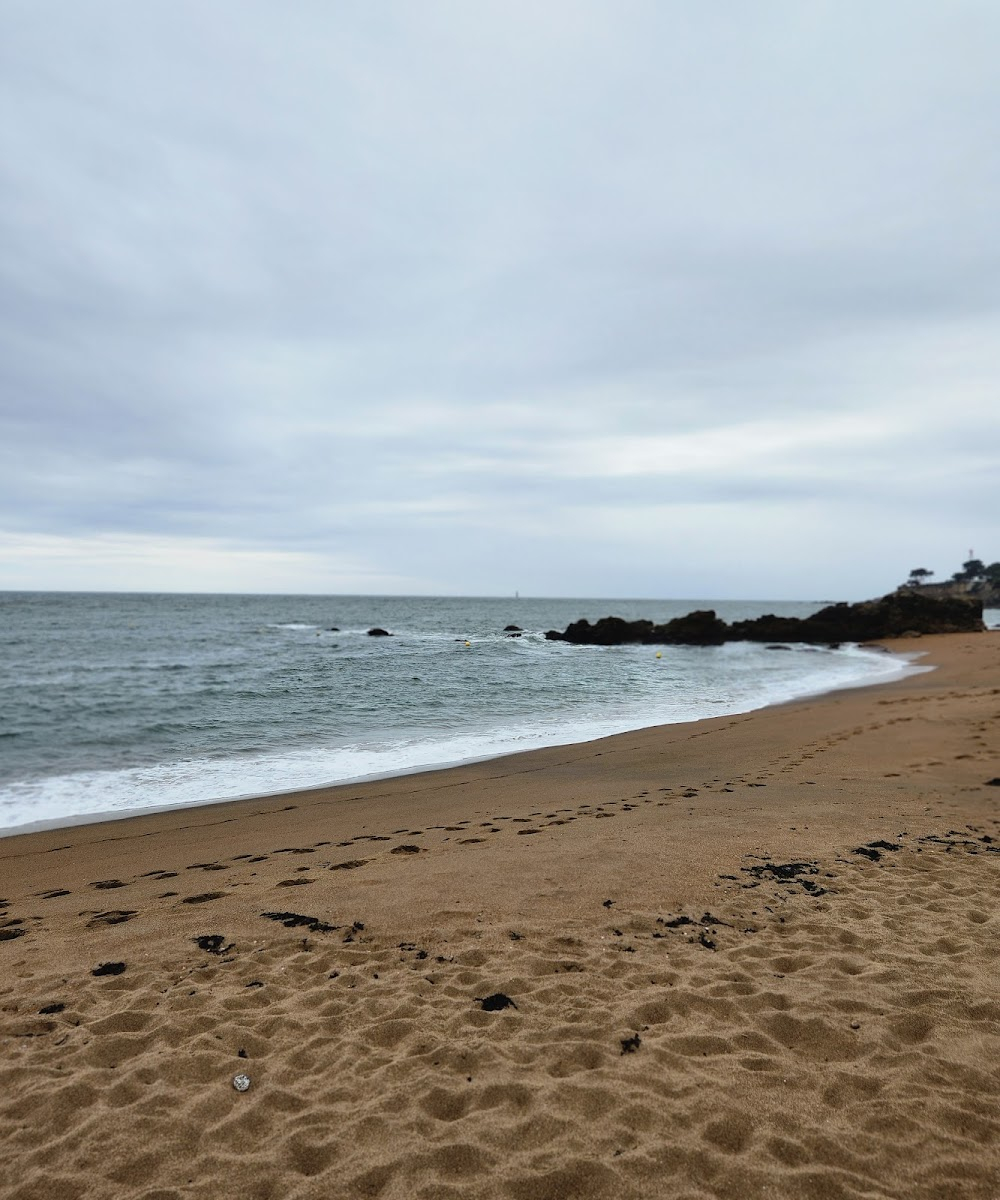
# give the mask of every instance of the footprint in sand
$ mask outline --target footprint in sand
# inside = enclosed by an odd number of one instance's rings
[[[105,912],[97,913],[87,923],[87,928],[95,928],[103,926],[109,926],[128,922],[138,914],[136,910],[112,910]]]
[[[224,897],[227,893],[219,892],[210,892],[189,897],[183,899],[182,903],[189,904],[198,904],[216,900]]]

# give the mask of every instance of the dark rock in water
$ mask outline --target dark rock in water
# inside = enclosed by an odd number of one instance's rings
[[[326,631],[329,632],[338,632],[340,631],[339,627],[328,627]]]
[[[506,635],[509,638],[519,638],[523,636],[523,631],[515,631],[507,632]]]
[[[513,624],[509,624],[504,627],[504,632],[523,632],[522,628]]]
[[[726,641],[728,628],[725,622],[718,618],[713,610],[697,610],[689,614],[672,620],[659,628],[663,630],[670,644],[698,645],[718,645]]]
[[[122,974],[126,969],[126,964],[123,962],[107,962],[101,964],[92,971],[92,975],[97,977],[106,976],[116,976]]]
[[[900,591],[878,599],[855,604],[842,603],[828,606],[807,618],[781,617],[771,614],[726,625],[713,610],[696,611],[658,626],[647,620],[629,621],[616,617],[604,617],[592,625],[586,619],[570,624],[563,633],[550,629],[545,638],[589,645],[654,644],[716,645],[731,641],[767,642],[771,648],[778,643],[803,643],[836,647],[845,642],[868,642],[874,639],[926,634],[984,631],[981,601],[974,597],[932,598],[913,591]]]
[[[495,993],[483,998],[476,998],[476,1000],[484,1011],[490,1012],[501,1011],[509,1007],[517,1009],[516,1003],[508,996],[502,993]]]
[[[386,630],[379,627],[375,627],[367,630],[367,636],[372,637],[389,637],[394,636]]]
[[[764,648],[770,651],[790,651],[791,647],[785,644],[769,644]]]

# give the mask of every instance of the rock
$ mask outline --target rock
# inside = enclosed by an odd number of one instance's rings
[[[375,627],[367,630],[367,636],[372,637],[389,637],[394,636],[386,630],[379,627]]]
[[[845,642],[863,643],[878,639],[928,634],[983,631],[982,604],[976,597],[933,598],[914,591],[902,591],[874,600],[853,604],[841,603],[828,606],[807,618],[781,617],[771,614],[726,625],[713,610],[696,611],[658,626],[647,620],[629,621],[609,615],[592,625],[586,619],[570,624],[564,632],[546,631],[546,639],[587,645],[658,644],[716,645],[731,641],[765,642],[773,649],[775,643],[804,643],[836,647]]]
[[[516,625],[512,624],[508,624],[508,625],[504,627],[504,632],[510,633],[515,632],[519,633],[524,631]]]

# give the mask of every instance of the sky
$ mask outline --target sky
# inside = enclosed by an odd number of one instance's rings
[[[888,592],[918,566],[948,577],[968,555],[1000,560],[1000,6],[993,0],[546,1],[242,0],[5,0],[0,9],[0,589],[851,599]]]

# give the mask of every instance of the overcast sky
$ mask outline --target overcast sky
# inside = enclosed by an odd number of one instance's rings
[[[859,599],[889,590],[919,565],[949,576],[972,549],[988,562],[1000,559],[1000,11],[997,0],[568,1],[102,0],[5,0],[0,7],[0,588]]]

